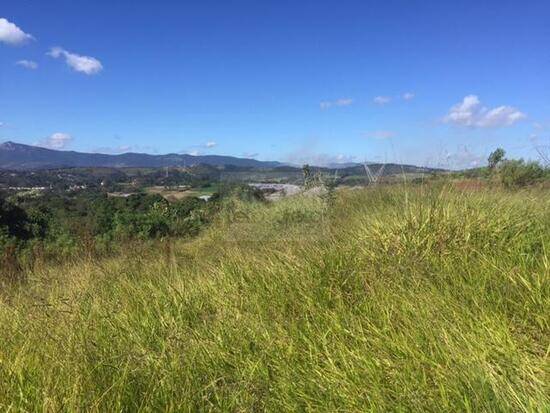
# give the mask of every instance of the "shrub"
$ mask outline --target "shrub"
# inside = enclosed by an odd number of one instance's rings
[[[246,184],[242,184],[224,183],[215,194],[211,197],[210,202],[218,201],[218,200],[230,198],[237,199],[243,201],[263,201],[264,197],[262,191],[259,189]]]
[[[64,229],[62,228],[54,232],[46,241],[44,245],[46,253],[55,259],[60,259],[70,257],[78,252],[78,243],[76,239]]]
[[[509,188],[531,185],[538,181],[540,179],[544,177],[545,171],[537,162],[526,162],[521,159],[519,160],[508,160],[503,163],[499,171],[499,178],[503,185]]]

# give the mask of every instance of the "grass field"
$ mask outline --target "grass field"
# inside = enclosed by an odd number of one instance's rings
[[[498,192],[400,187],[371,189],[338,192],[333,200],[294,197],[269,205],[231,200],[212,226],[194,241],[159,241],[154,247],[137,249],[104,261],[82,259],[59,267],[37,268],[22,285],[5,287],[0,296],[0,411],[310,411],[314,412],[407,411],[545,412],[550,410],[549,328],[550,302],[550,195],[544,191]]]

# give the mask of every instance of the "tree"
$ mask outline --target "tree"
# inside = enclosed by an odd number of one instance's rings
[[[504,160],[505,155],[505,151],[502,148],[498,148],[490,154],[488,158],[488,166],[490,169],[494,169],[498,164]]]
[[[25,211],[21,208],[8,202],[2,198],[0,198],[0,229],[7,233],[10,236],[21,239],[28,239],[31,235],[28,229],[29,223],[29,219]]]

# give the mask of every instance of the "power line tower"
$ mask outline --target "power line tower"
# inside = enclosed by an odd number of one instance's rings
[[[374,173],[372,171],[367,162],[364,162],[364,168],[367,175],[369,185],[370,184],[376,185],[381,177],[385,167],[385,163],[380,166],[378,170]]]

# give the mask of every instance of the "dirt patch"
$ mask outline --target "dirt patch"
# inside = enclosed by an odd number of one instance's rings
[[[453,185],[458,189],[464,191],[480,191],[487,187],[487,183],[485,181],[477,179],[468,179],[466,180],[462,180],[453,182]]]

